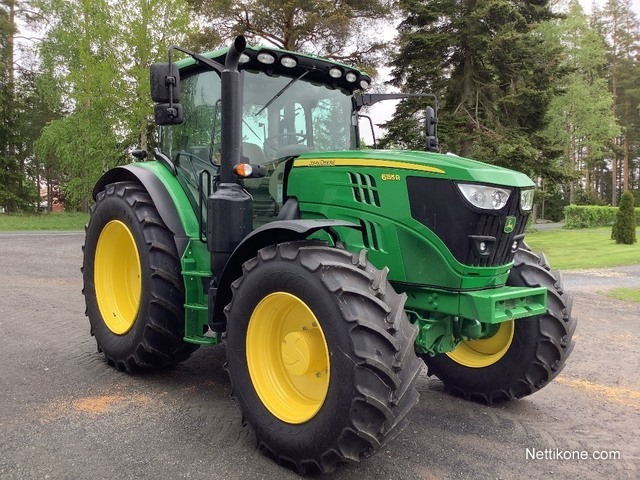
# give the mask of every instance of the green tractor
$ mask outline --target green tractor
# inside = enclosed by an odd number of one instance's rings
[[[332,471],[339,462],[365,459],[400,432],[418,398],[414,383],[424,363],[452,394],[487,403],[524,397],[542,388],[560,372],[571,349],[576,320],[571,316],[571,295],[563,289],[560,275],[524,244],[524,230],[532,207],[534,183],[523,174],[437,151],[436,112],[429,106],[426,113],[426,152],[360,149],[359,120],[361,107],[400,95],[363,94],[371,78],[354,68],[322,58],[270,48],[248,46],[240,36],[231,47],[201,55],[174,46],[169,51],[169,62],[151,66],[151,90],[160,137],[151,162],[144,151],[132,152],[141,161],[107,171],[97,183],[84,248],[84,295],[92,332],[108,363],[126,372],[171,366],[189,357],[199,346],[226,343],[227,367],[235,399],[262,449],[279,462],[301,473]],[[175,64],[170,57],[176,49],[189,55]]]

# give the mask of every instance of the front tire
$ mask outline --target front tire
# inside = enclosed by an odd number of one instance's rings
[[[414,353],[414,340],[418,329],[407,320],[403,309],[405,297],[396,293],[386,279],[386,269],[380,272],[367,262],[365,255],[355,255],[319,242],[302,241],[270,246],[259,251],[257,257],[245,263],[242,277],[232,284],[233,298],[227,309],[227,366],[235,398],[245,419],[254,430],[260,447],[281,463],[303,474],[332,471],[338,462],[345,460],[357,461],[368,456],[401,430],[407,413],[419,398],[413,384],[422,364]]]
[[[446,390],[467,399],[488,403],[519,398],[529,395],[542,388],[560,373],[574,345],[572,338],[578,320],[571,315],[572,295],[564,290],[560,273],[550,269],[543,255],[538,256],[526,249],[519,249],[515,256],[514,264],[507,281],[509,286],[548,287],[548,309],[546,314],[502,323],[496,333],[490,338],[460,342],[454,351],[434,356],[422,356],[428,368],[428,374],[437,376],[444,384]]]
[[[146,190],[139,184],[132,182],[119,182],[107,185],[97,196],[86,231],[84,250],[83,274],[86,311],[99,351],[103,352],[108,363],[120,370],[131,372],[143,368],[167,367],[187,358],[198,347],[184,342],[184,293],[180,261],[171,231],[166,227]]]

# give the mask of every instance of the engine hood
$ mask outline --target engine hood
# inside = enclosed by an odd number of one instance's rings
[[[294,167],[322,167],[345,166],[386,168],[404,171],[405,175],[413,171],[432,176],[455,180],[516,187],[533,187],[535,183],[525,174],[501,167],[450,154],[444,154],[420,151],[390,150],[359,150],[357,151],[322,152],[309,152],[301,155],[295,160]]]

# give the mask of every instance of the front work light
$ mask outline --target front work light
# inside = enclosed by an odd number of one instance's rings
[[[293,68],[297,66],[297,62],[293,57],[285,56],[280,59],[280,63],[285,67],[289,68]]]
[[[276,59],[274,55],[272,53],[268,52],[260,52],[257,56],[258,61],[264,64],[265,64],[269,65],[275,63]]]
[[[464,197],[471,205],[484,210],[501,210],[506,204],[510,196],[511,190],[488,185],[481,185],[457,183],[458,188]]]

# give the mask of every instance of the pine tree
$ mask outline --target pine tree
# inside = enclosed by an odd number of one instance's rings
[[[574,204],[576,185],[584,182],[587,191],[591,191],[595,180],[595,172],[604,165],[604,161],[611,155],[611,139],[617,136],[620,131],[612,112],[613,101],[606,79],[606,51],[601,36],[589,25],[589,20],[582,10],[578,2],[574,0],[570,5],[566,18],[549,26],[549,35],[557,37],[557,42],[564,46],[562,67],[565,73],[554,82],[557,92],[551,102],[547,114],[548,125],[545,132],[545,137],[562,152],[562,161],[568,173],[573,179],[570,184],[570,202]]]
[[[27,176],[27,161],[28,139],[20,129],[23,125],[25,110],[24,99],[18,93],[23,79],[16,74],[15,59],[15,40],[17,32],[18,11],[19,3],[15,0],[1,0],[0,5],[0,207],[6,211],[13,212],[32,208],[37,199],[35,185]]]
[[[544,163],[541,154],[544,147],[539,134],[545,123],[545,114],[551,95],[551,80],[556,73],[559,52],[557,46],[548,43],[537,27],[543,22],[553,17],[547,1],[525,2],[498,0],[445,0],[434,2],[415,0],[401,0],[400,5],[404,18],[399,29],[399,50],[393,62],[393,85],[407,92],[433,92],[441,98],[439,123],[440,140],[444,150],[536,174],[544,173],[553,174],[553,165]],[[385,126],[389,129],[385,144],[421,149],[422,128],[420,114],[426,102],[408,100],[400,103],[393,120]]]

